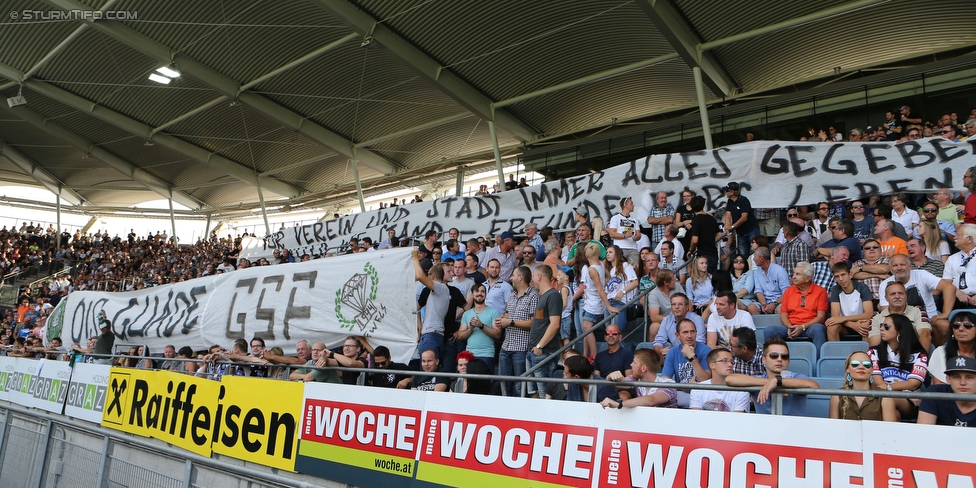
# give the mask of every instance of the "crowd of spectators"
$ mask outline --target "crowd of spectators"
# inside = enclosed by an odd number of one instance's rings
[[[638,210],[631,196],[619,201],[620,212],[604,220],[578,209],[576,231],[563,233],[529,224],[520,236],[510,232],[463,240],[457,228],[442,236],[430,230],[413,252],[418,302],[417,349],[410,364],[393,363],[388,349],[351,336],[332,351],[323,343],[296,343],[297,357],[266,349],[260,337],[200,352],[168,345],[159,359],[137,346],[117,362],[120,366],[168,369],[216,378],[228,374],[441,391],[519,394],[516,382],[451,381],[444,377],[379,372],[364,374],[322,369],[334,366],[436,372],[478,372],[519,375],[534,367],[536,377],[603,379],[621,383],[617,388],[541,382],[524,383],[528,397],[599,401],[605,408],[657,406],[749,412],[749,400],[730,392],[684,391],[677,384],[702,383],[763,387],[751,400],[756,412],[768,413],[770,392],[778,388],[817,387],[817,382],[789,371],[789,341],[812,341],[818,352],[826,341],[865,340],[871,348],[850,356],[844,388],[912,391],[948,382],[954,391],[967,392],[976,376],[973,315],[949,313],[976,305],[976,267],[969,264],[976,248],[976,166],[966,171],[963,193],[943,189],[927,194],[900,194],[782,209],[753,208],[738,181],[724,187],[728,204],[714,213],[705,210],[705,199],[688,188],[673,203],[664,191],[652,195],[653,208]],[[0,232],[17,263],[44,259],[74,261],[76,274],[51,283],[45,297],[24,296],[19,311],[3,318],[10,331],[42,328],[46,311],[68,292],[93,288],[102,281],[118,283],[105,291],[127,290],[196,278],[252,265],[235,257],[241,241],[215,238],[189,246],[175,246],[162,235],[145,238],[74,235],[52,255],[51,232]],[[905,141],[935,134],[958,142],[976,133],[976,109],[965,123],[948,113],[935,123],[922,121],[906,106],[888,113],[884,125],[850,130],[848,139],[831,127],[803,136],[808,141]],[[972,405],[962,402],[953,409],[902,401],[870,401],[855,396],[834,399],[831,417],[931,421],[949,411],[956,424],[976,425]],[[67,357],[105,353],[106,333],[87,346],[42,345],[30,333],[4,337],[12,354]],[[598,349],[595,334],[587,337],[580,352],[570,348],[558,361],[542,361],[568,342],[615,313],[602,335],[608,348]],[[347,253],[417,245],[392,232],[380,242],[353,239]],[[764,329],[766,344],[757,344],[753,315],[776,315],[781,323]],[[646,320],[650,325],[637,350],[621,340]],[[786,414],[805,415],[805,396],[791,395],[784,409]],[[675,382],[676,388],[648,389],[629,386],[630,381]],[[274,264],[320,257],[292,257],[285,251],[275,254]],[[635,303],[634,297],[653,286],[654,290]]]

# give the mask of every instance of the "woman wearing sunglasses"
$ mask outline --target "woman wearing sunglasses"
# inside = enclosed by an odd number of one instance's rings
[[[888,398],[857,396],[835,396],[830,397],[829,418],[838,419],[855,420],[898,421],[898,416],[893,398]],[[849,355],[845,368],[847,374],[843,389],[864,391],[884,388],[874,382],[872,360],[867,352],[857,351]]]
[[[946,383],[945,371],[947,358],[963,356],[976,358],[976,320],[976,313],[965,311],[953,316],[950,326],[949,336],[945,344],[935,349],[929,362],[928,371],[932,378],[934,384],[942,384]]]
[[[890,314],[881,325],[881,344],[870,349],[869,353],[874,364],[873,373],[874,379],[891,391],[914,391],[921,387],[927,372],[927,355],[922,349],[912,322],[909,318],[900,314]],[[917,406],[915,402],[905,398],[896,398],[895,406],[900,416],[899,420],[906,418],[914,418],[917,414]]]

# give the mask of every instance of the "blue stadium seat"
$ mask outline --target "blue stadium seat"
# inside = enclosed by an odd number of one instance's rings
[[[866,352],[869,348],[868,342],[862,341],[828,341],[823,344],[820,353],[820,358],[835,358],[846,359],[852,353],[858,351]]]
[[[653,342],[642,342],[638,344],[634,348],[633,350],[635,351],[639,349],[652,349],[653,351]]]
[[[812,342],[798,341],[791,341],[787,343],[790,351],[791,357],[794,361],[798,357],[804,358],[812,365],[816,365],[817,357],[817,352],[816,348]]]
[[[834,357],[825,357],[820,359],[817,364],[817,376],[829,378],[842,378],[846,376],[846,355],[844,358]]]
[[[761,345],[765,342],[764,337],[764,330],[762,329],[756,329],[755,333],[756,337],[756,344]]]
[[[829,411],[830,395],[808,395],[807,400],[807,417],[820,418],[829,418]]]
[[[757,314],[752,316],[754,323],[757,329],[778,325],[783,325],[779,314]]]
[[[803,374],[809,377],[813,377],[813,369],[814,363],[805,357],[799,356],[794,357],[791,353],[791,358],[788,370],[797,373]]]
[[[598,352],[602,352],[608,350],[609,345],[605,342],[597,342],[597,346]]]
[[[844,387],[844,378],[840,377],[816,377],[810,378],[819,383],[821,388],[828,389],[840,389]]]

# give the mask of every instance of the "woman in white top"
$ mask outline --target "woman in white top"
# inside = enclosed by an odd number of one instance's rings
[[[927,218],[921,220],[918,229],[919,236],[925,244],[926,250],[926,256],[931,259],[938,260],[945,263],[950,255],[949,247],[945,240],[942,239],[941,232],[936,220]]]
[[[928,357],[919,343],[912,321],[902,314],[892,314],[885,318],[881,326],[881,343],[867,351],[873,363],[873,375],[880,385],[884,385],[888,391],[915,391],[921,387],[927,373]],[[901,419],[914,418],[917,414],[917,408],[908,398],[895,398],[895,405]]]
[[[605,275],[605,270],[599,258],[600,254],[600,246],[593,242],[588,242],[583,250],[588,263],[582,267],[581,272],[584,291],[582,301],[582,319],[584,333],[590,329],[593,325],[601,320],[606,312],[613,313],[619,311],[610,304],[604,289]],[[595,357],[597,350],[595,335],[591,334],[584,337],[584,356],[588,358]]]
[[[627,314],[623,306],[634,297],[633,291],[640,285],[635,270],[626,260],[622,251],[617,245],[611,245],[607,250],[605,265],[606,281],[604,288],[610,304],[622,312],[614,318],[614,322],[621,331],[625,330],[627,319]]]
[[[892,196],[891,202],[892,210],[891,219],[901,224],[905,229],[907,234],[913,234],[914,229],[920,224],[920,218],[918,212],[907,207],[905,201],[905,194],[897,193]]]

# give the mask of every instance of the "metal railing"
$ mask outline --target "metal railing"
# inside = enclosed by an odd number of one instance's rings
[[[633,299],[621,306],[619,311],[608,315],[595,324],[587,331],[573,339],[553,353],[545,358],[522,374],[521,377],[528,377],[548,363],[559,358],[563,352],[573,347],[586,337],[605,327],[609,323],[610,323],[621,313],[626,313],[627,309],[636,304],[650,293],[657,288],[656,283],[652,282],[648,289],[638,293]],[[674,270],[676,280],[681,271],[696,259],[698,255],[693,255],[690,259],[684,262],[681,266]],[[643,338],[647,338],[648,320],[647,310],[645,306],[643,313],[643,317],[644,325],[642,329]],[[522,397],[526,394],[525,388],[522,388]]]
[[[689,390],[699,390],[755,393],[761,390],[761,386],[735,387],[724,385],[689,383],[628,381],[613,381],[602,379],[593,379],[467,374],[438,371],[428,372],[421,370],[400,370],[381,368],[358,368],[335,366],[324,367],[291,365],[270,363],[266,365],[252,362],[241,362],[217,360],[212,364],[253,367],[257,366],[297,368],[315,370],[374,374],[381,373],[409,377],[419,376],[426,377],[432,376],[456,379],[469,379],[506,382],[522,382],[580,384],[621,388],[641,387]],[[773,398],[788,394],[801,395],[858,396],[869,397],[968,401],[976,401],[976,394],[938,393],[919,390],[909,391],[863,390],[820,388],[795,388],[781,387],[773,390]],[[199,359],[162,358],[144,357],[148,359],[187,362],[202,362]],[[93,357],[116,358],[132,358],[127,355],[93,355]]]
[[[204,457],[157,440],[143,438],[60,415],[0,402],[0,486],[13,486],[29,488],[56,488],[60,486],[111,487],[124,486],[190,488],[201,486],[241,486],[295,488],[312,488],[326,486],[342,487],[347,485],[320,478],[228,460],[218,455]]]

